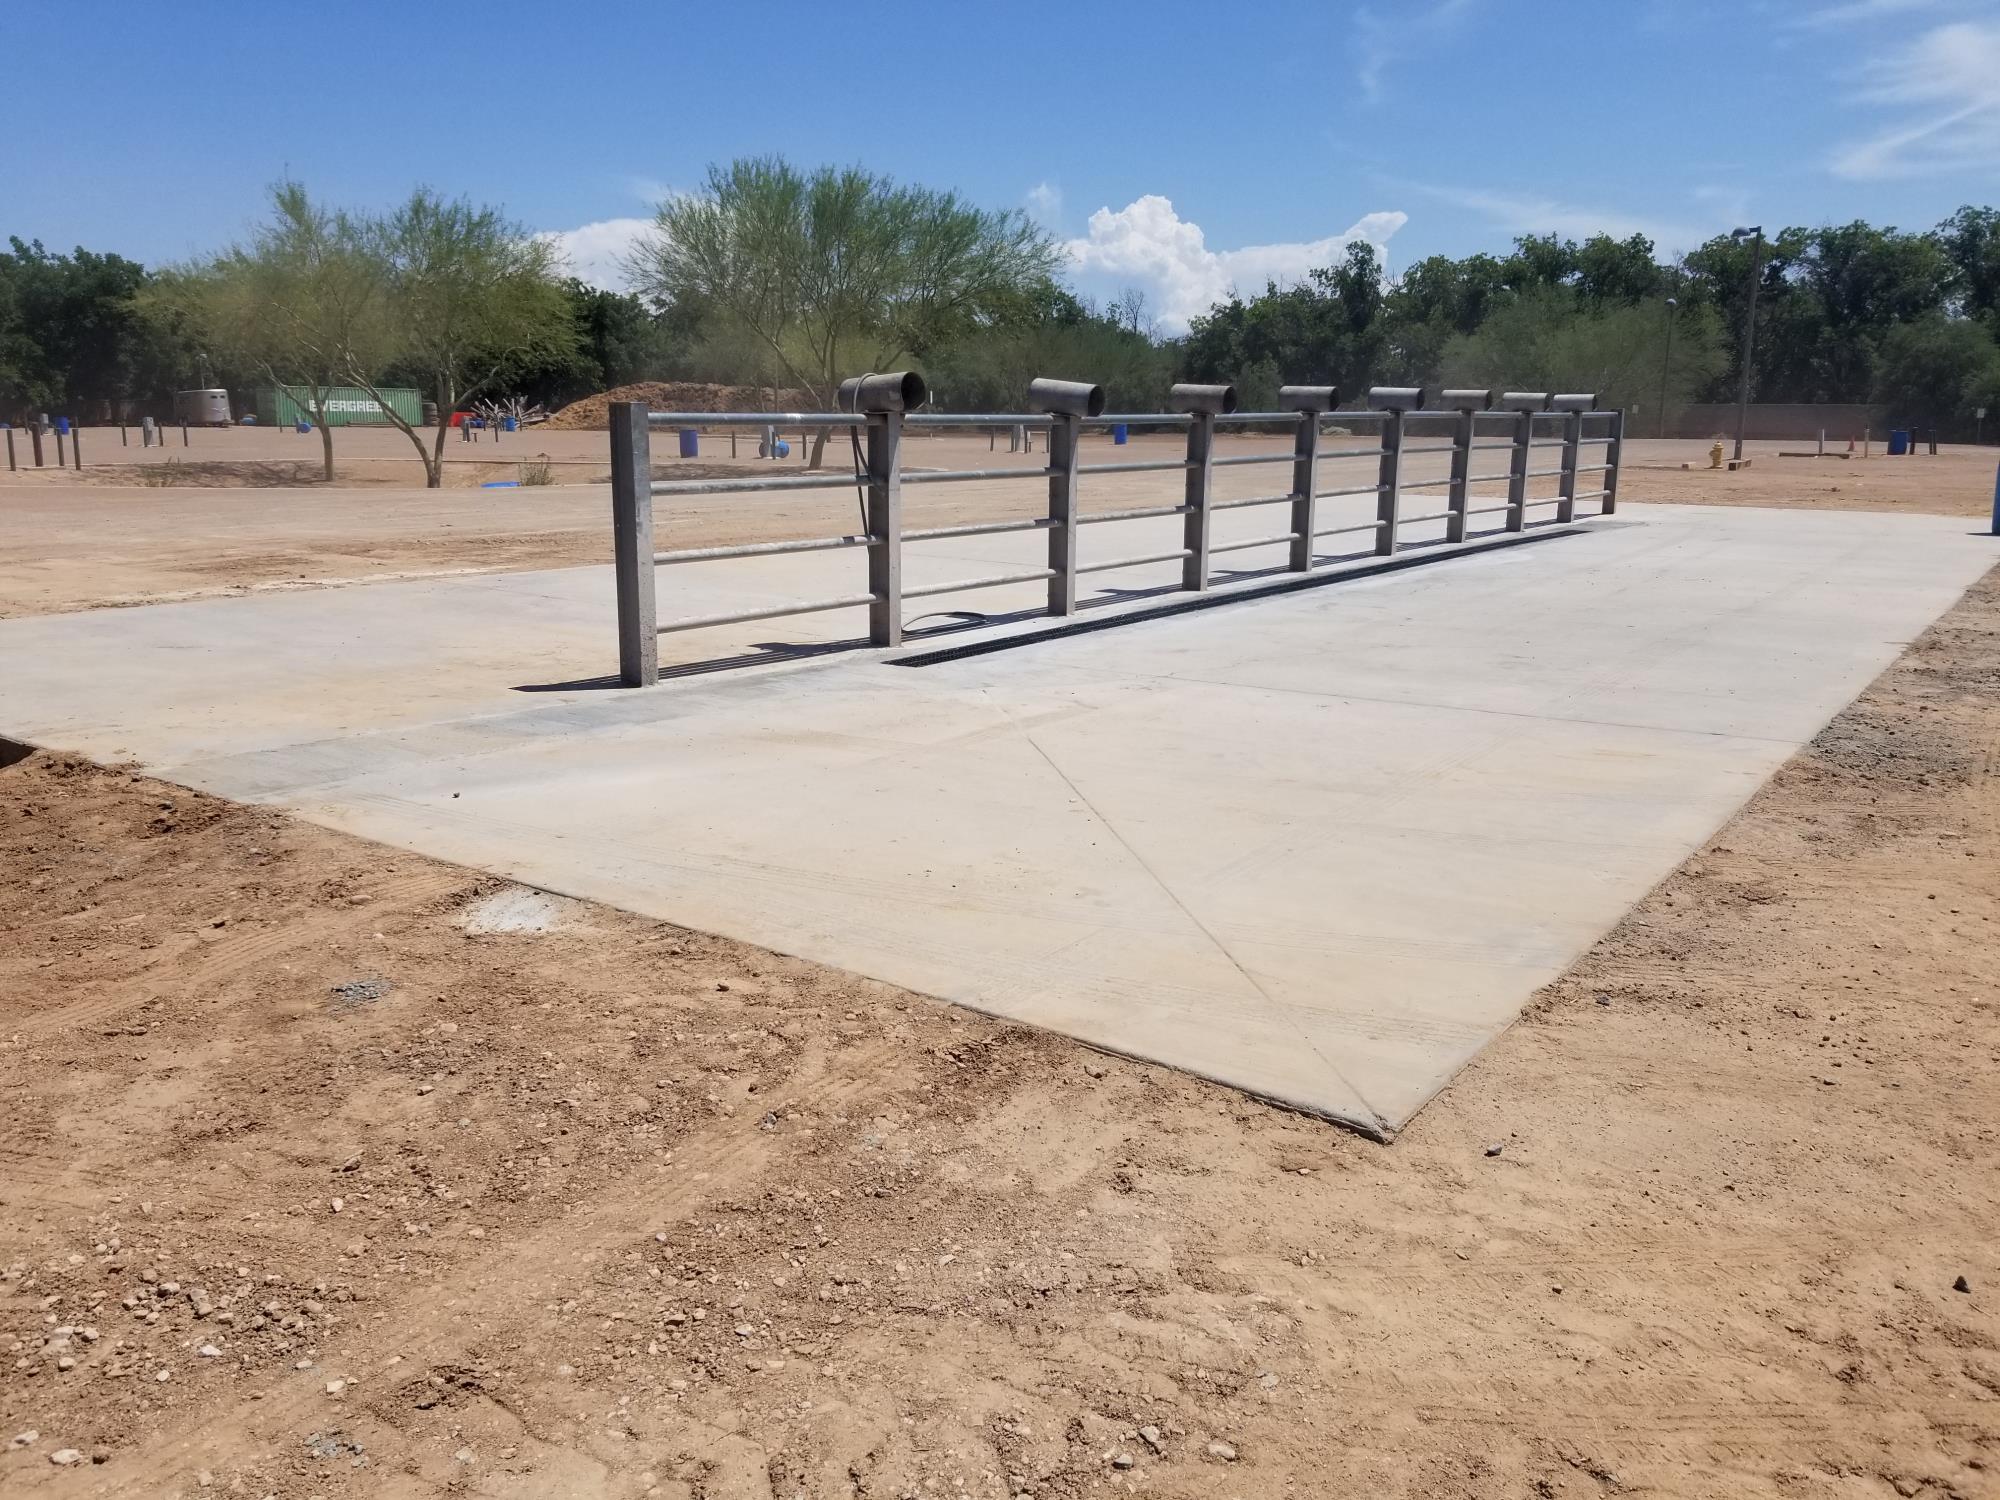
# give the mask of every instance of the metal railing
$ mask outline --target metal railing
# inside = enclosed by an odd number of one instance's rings
[[[1316,544],[1327,537],[1356,536],[1377,556],[1390,556],[1405,544],[1400,527],[1443,522],[1443,544],[1463,543],[1474,518],[1503,516],[1498,532],[1523,532],[1536,508],[1555,507],[1546,524],[1570,524],[1580,503],[1597,501],[1596,515],[1615,512],[1624,423],[1622,411],[1597,411],[1594,396],[1380,387],[1369,390],[1365,410],[1337,410],[1331,387],[1284,387],[1277,412],[1237,412],[1234,386],[1177,385],[1166,413],[1104,414],[1102,387],[1050,379],[1030,383],[1031,414],[938,414],[915,411],[926,399],[922,377],[908,372],[855,378],[841,386],[839,412],[812,414],[650,412],[641,402],[611,407],[612,486],[620,677],[628,686],[656,683],[660,634],[847,608],[868,610],[870,644],[886,648],[902,642],[904,600],[1045,581],[1047,614],[1067,617],[1078,610],[1077,579],[1086,574],[1178,561],[1183,591],[1209,591],[1217,555],[1282,545],[1288,571],[1307,573],[1322,561]],[[653,501],[664,496],[856,488],[864,524],[857,533],[792,540],[654,551]],[[659,620],[657,570],[665,565],[848,549],[866,553],[866,591],[745,610]],[[776,421],[852,434],[853,471],[682,481],[652,480],[650,430],[668,426],[766,427]],[[1031,478],[1047,484],[1046,515],[906,530],[902,516],[904,485]],[[1035,531],[1046,534],[1046,565],[911,587],[902,582],[902,549],[909,542]],[[902,441],[907,431],[944,426],[1031,429],[1046,432],[1046,466],[905,471]],[[1149,472],[1181,475],[1180,501],[1084,514],[1078,506],[1083,476]],[[1175,516],[1183,519],[1180,547],[1101,559],[1079,558],[1079,532],[1085,526]],[[1082,431],[1122,425],[1185,429],[1183,457],[1082,463]],[[1219,467],[1289,463],[1291,484],[1281,492],[1218,500],[1214,476]],[[1213,540],[1211,520],[1219,510],[1287,506],[1286,529],[1245,539]],[[1291,450],[1216,456],[1216,430],[1250,424],[1291,428]],[[1320,501],[1365,496],[1376,500],[1373,520],[1321,526]],[[1322,488],[1329,465],[1363,458],[1375,462],[1375,483]],[[1378,442],[1364,447],[1326,448],[1327,425],[1377,424]],[[1404,459],[1423,453],[1449,453],[1449,475],[1436,479],[1405,479]],[[1449,441],[1406,443],[1412,422],[1448,423]],[[1443,507],[1404,514],[1407,494],[1444,488]],[[1505,503],[1475,507],[1472,487],[1505,482]],[[1505,472],[1473,473],[1477,452],[1506,450]],[[1534,467],[1531,455],[1544,446],[1561,449],[1557,467]],[[1557,478],[1554,495],[1529,493],[1531,479]],[[1602,445],[1603,462],[1582,464],[1582,449]],[[1579,490],[1579,475],[1601,474],[1597,489]],[[1553,436],[1538,436],[1537,423],[1560,424]]]

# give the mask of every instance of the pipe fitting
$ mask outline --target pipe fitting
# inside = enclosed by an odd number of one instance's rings
[[[1557,411],[1582,412],[1593,411],[1597,409],[1597,396],[1593,393],[1553,394],[1549,399],[1549,409]]]
[[[1424,388],[1373,387],[1368,392],[1368,408],[1375,410],[1404,412],[1423,409],[1426,393]]]
[[[1550,397],[1547,393],[1515,392],[1502,393],[1498,403],[1500,409],[1518,412],[1536,412],[1549,410]]]
[[[1104,388],[1099,384],[1044,378],[1031,380],[1028,389],[1028,405],[1031,410],[1052,414],[1095,418],[1103,413],[1106,402]]]
[[[1302,386],[1287,385],[1279,388],[1279,409],[1304,413],[1323,413],[1334,409],[1337,403],[1337,389],[1332,386]]]
[[[1170,388],[1168,408],[1176,413],[1221,415],[1236,412],[1238,404],[1237,389],[1232,385],[1175,384]]]
[[[910,411],[922,406],[928,394],[923,377],[912,370],[883,374],[871,373],[842,380],[838,388],[836,406],[839,411],[878,413]]]
[[[1479,390],[1469,389],[1446,389],[1439,393],[1441,408],[1460,412],[1489,410],[1495,406],[1499,393],[1490,389]]]

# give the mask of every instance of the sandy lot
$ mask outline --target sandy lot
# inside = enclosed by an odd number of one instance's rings
[[[399,487],[263,488],[232,486],[153,489],[105,481],[88,469],[79,483],[22,473],[0,486],[0,617],[163,599],[466,570],[520,569],[609,561],[608,490],[580,483],[530,489],[425,491],[405,476]],[[1996,450],[1959,448],[1931,457],[1849,464],[1834,460],[1776,460],[1752,445],[1760,465],[1739,473],[1679,469],[1680,462],[1707,463],[1702,443],[1632,442],[1623,493],[1628,500],[1927,511],[1976,517],[1990,516]],[[656,507],[656,534],[662,548],[836,534],[852,528],[856,502],[845,490],[770,496],[662,497]],[[1045,503],[1032,480],[911,486],[905,497],[910,526],[947,525],[1037,513]],[[932,467],[1034,467],[1042,458],[989,452],[982,436],[914,438],[908,461]],[[1171,474],[1090,476],[1084,486],[1085,510],[1159,503]],[[1289,483],[1284,465],[1217,470],[1218,494],[1224,498],[1269,493]],[[662,457],[657,466],[661,478],[791,471],[749,458],[687,464]],[[1169,455],[1179,440],[1154,436],[1117,450],[1104,438],[1086,444],[1086,462]],[[1239,435],[1222,443],[1223,452],[1267,451],[1283,443],[1269,436]],[[1447,473],[1443,456],[1428,453],[1407,460],[1411,480]],[[582,450],[602,451],[601,433],[551,433]],[[1372,483],[1369,461],[1349,461],[1340,483]],[[214,435],[284,441],[285,433]],[[1503,498],[1504,486],[1484,485],[1474,494]]]
[[[40,755],[0,772],[0,1015],[0,1442],[0,1489],[18,1495],[967,1496],[1989,1496],[2000,1492],[2000,1090],[2000,778],[2000,580],[1988,577],[1386,1149],[1196,1081],[978,1019],[891,989],[596,907],[554,907],[454,869],[122,774]]]

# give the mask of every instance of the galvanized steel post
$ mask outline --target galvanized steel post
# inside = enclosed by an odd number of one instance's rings
[[[1052,421],[1048,442],[1049,500],[1048,566],[1053,572],[1048,582],[1048,614],[1066,616],[1076,613],[1077,515],[1080,416],[1073,414],[1055,414]]]
[[[1509,465],[1508,494],[1505,529],[1510,532],[1519,532],[1525,529],[1527,488],[1530,465],[1534,413],[1548,409],[1549,399],[1547,393],[1507,392],[1500,397],[1499,406],[1516,414]]]
[[[1405,418],[1402,409],[1390,409],[1381,425],[1381,454],[1378,469],[1377,502],[1377,522],[1374,551],[1378,555],[1391,555],[1396,551],[1400,495],[1400,476]]]
[[[626,686],[651,686],[658,682],[658,635],[651,490],[650,424],[645,403],[623,402],[611,405],[611,478],[620,680]]]
[[[1176,384],[1169,389],[1169,409],[1190,416],[1186,453],[1186,473],[1182,588],[1191,591],[1206,591],[1209,585],[1215,417],[1236,411],[1237,395],[1234,385]]]
[[[1563,412],[1562,446],[1556,519],[1560,524],[1574,521],[1583,414],[1596,409],[1595,395],[1581,394],[1562,394],[1550,397],[1550,408]]]
[[[1029,406],[1048,413],[1052,420],[1047,444],[1049,485],[1048,586],[1048,614],[1069,616],[1077,610],[1076,590],[1079,440],[1082,419],[1101,415],[1106,401],[1102,385],[1038,378],[1029,385]]]
[[[1279,391],[1281,408],[1298,412],[1298,427],[1295,437],[1292,487],[1291,530],[1288,564],[1291,571],[1310,572],[1314,555],[1318,488],[1320,426],[1324,412],[1333,408],[1337,392],[1331,387],[1284,386]]]
[[[1615,514],[1618,482],[1622,462],[1622,447],[1625,423],[1625,409],[1619,408],[1613,418],[1610,440],[1606,447],[1601,502],[1601,515]]]
[[[81,471],[81,456],[80,447],[81,427],[73,425],[71,433],[71,457],[73,470]]]
[[[1440,396],[1442,407],[1456,412],[1447,500],[1446,539],[1448,543],[1464,542],[1466,532],[1470,465],[1476,413],[1491,408],[1496,393],[1488,390],[1444,390]]]
[[[866,440],[868,561],[870,643],[878,648],[899,645],[902,639],[902,583],[900,570],[902,483],[900,446],[903,428],[902,411],[869,411]]]
[[[44,466],[41,427],[39,422],[31,422],[29,426],[34,466],[39,469]]]
[[[17,470],[13,429],[11,425],[6,429],[6,440],[9,472],[13,472]]]

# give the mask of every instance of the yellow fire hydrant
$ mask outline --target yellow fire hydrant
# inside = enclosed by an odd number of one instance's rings
[[[1719,469],[1723,467],[1724,444],[1721,439],[1717,438],[1709,451],[1710,465],[1711,469]]]

